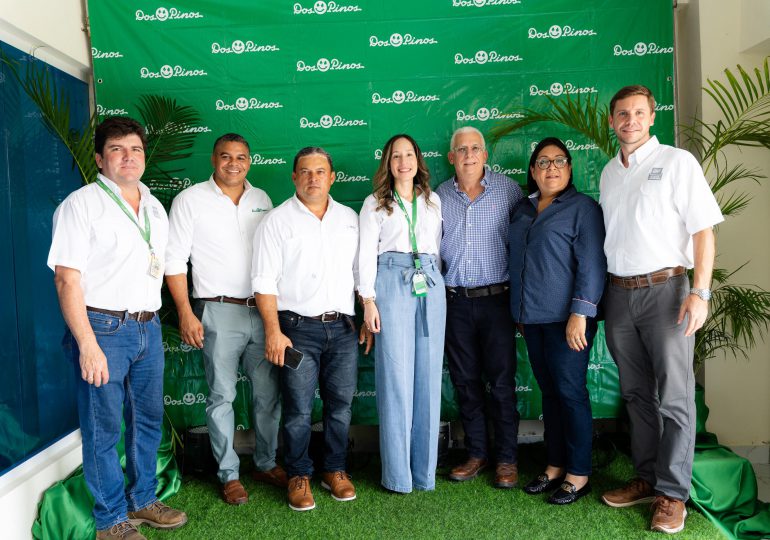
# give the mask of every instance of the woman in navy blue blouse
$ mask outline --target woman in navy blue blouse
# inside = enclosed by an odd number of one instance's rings
[[[555,504],[569,504],[590,492],[592,418],[586,379],[589,355],[596,329],[597,306],[602,295],[606,272],[606,261],[603,251],[605,232],[600,207],[592,198],[578,192],[573,185],[571,154],[558,138],[546,138],[536,146],[529,161],[528,178],[529,197],[522,199],[515,208],[509,230],[510,250],[511,311],[524,336],[532,369],[541,389],[547,456],[547,469],[523,488],[526,493],[535,494],[553,491],[547,502]]]

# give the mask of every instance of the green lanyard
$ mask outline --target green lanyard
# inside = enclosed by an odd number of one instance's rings
[[[409,233],[412,248],[412,252],[415,268],[421,269],[421,262],[419,258],[419,254],[415,230],[417,219],[417,199],[416,190],[413,190],[412,209],[412,218],[409,216],[401,198],[396,190],[394,189],[393,194],[400,207],[403,212],[408,223]]]
[[[152,253],[153,249],[151,242],[151,226],[146,206],[144,208],[144,215],[145,227],[143,231],[138,222],[131,213],[113,191],[108,187],[99,179],[96,182],[121,209],[136,227]]]

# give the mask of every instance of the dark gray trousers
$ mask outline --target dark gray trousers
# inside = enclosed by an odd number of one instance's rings
[[[687,274],[668,279],[667,283],[634,289],[626,289],[609,284],[604,297],[606,317],[606,336],[609,350],[618,367],[622,397],[626,403],[631,425],[632,458],[638,475],[652,485],[657,493],[686,501],[689,497],[695,440],[696,418],[693,364],[694,336],[684,337],[687,318],[677,326],[678,311],[689,290]]]

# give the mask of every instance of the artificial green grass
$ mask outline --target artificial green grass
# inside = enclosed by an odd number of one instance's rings
[[[560,507],[547,504],[544,496],[528,496],[519,488],[503,490],[493,488],[494,469],[485,470],[477,479],[461,483],[449,481],[446,477],[448,469],[439,469],[436,491],[401,495],[385,491],[379,486],[380,462],[376,455],[354,454],[351,459],[351,470],[358,498],[350,502],[336,502],[320,485],[319,475],[311,482],[317,508],[306,512],[293,511],[287,507],[285,490],[254,482],[250,477],[251,466],[248,459],[243,459],[241,480],[251,496],[249,502],[241,506],[229,506],[221,500],[217,480],[185,477],[181,491],[166,502],[187,512],[189,517],[187,525],[175,531],[158,531],[143,526],[141,532],[149,538],[181,539],[364,539],[368,538],[403,539],[475,539],[479,538],[534,539],[588,539],[607,540],[649,538],[661,540],[667,536],[649,531],[650,509],[646,504],[619,510],[600,503],[601,492],[618,486],[633,474],[628,456],[618,453],[609,465],[596,470],[592,480],[593,492],[574,504]],[[719,531],[694,508],[689,507],[685,530],[675,536],[676,540],[721,538]],[[520,486],[542,470],[543,445],[527,445],[520,448]],[[448,461],[455,464],[464,458],[463,454],[452,452]]]

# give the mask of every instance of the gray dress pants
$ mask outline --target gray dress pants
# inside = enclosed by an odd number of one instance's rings
[[[693,364],[694,336],[685,337],[686,318],[681,324],[677,324],[678,312],[689,290],[689,282],[686,274],[670,278],[667,282],[649,287],[626,289],[609,283],[604,297],[606,317],[606,336],[609,350],[618,367],[621,391],[630,418],[632,457],[637,474],[652,485],[657,493],[685,501],[689,498],[695,439],[696,419]]]

